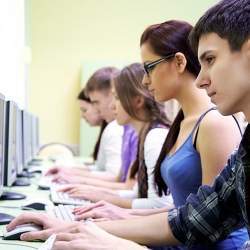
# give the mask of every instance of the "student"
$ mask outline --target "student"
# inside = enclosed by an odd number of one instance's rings
[[[82,183],[102,188],[123,189],[131,188],[134,184],[135,180],[128,180],[127,177],[128,171],[136,156],[138,139],[135,131],[130,125],[121,126],[117,125],[116,121],[112,121],[115,117],[114,111],[112,107],[113,97],[111,90],[111,85],[112,77],[119,72],[110,67],[97,70],[88,81],[85,88],[85,92],[89,93],[91,101],[91,105],[98,110],[99,114],[106,122],[109,121],[111,122],[105,130],[101,140],[99,152],[96,163],[97,166],[106,166],[106,168],[110,168],[111,164],[114,164],[114,156],[117,160],[118,156],[116,152],[120,149],[120,145],[117,145],[116,141],[122,139],[121,151],[119,160],[121,165],[119,173],[114,177],[107,175],[107,171],[99,172],[101,171],[93,171],[90,173],[79,171],[73,177],[69,174],[65,175],[66,170],[62,170],[54,179],[56,181],[65,181],[71,183]],[[117,137],[117,127],[119,130],[123,128],[122,138],[120,138],[120,131]],[[55,173],[54,169],[51,169],[48,174]],[[91,187],[91,191],[95,188]]]
[[[82,171],[82,173],[78,173],[77,175],[65,173],[63,172],[65,171],[52,168],[47,174],[54,174],[53,181],[59,182],[74,183],[79,183],[85,180],[85,177],[94,178],[105,180],[113,181],[117,180],[121,166],[121,151],[123,131],[123,127],[118,125],[114,120],[114,116],[113,112],[110,107],[110,103],[112,102],[111,84],[111,80],[114,74],[119,73],[118,69],[111,67],[106,67],[98,70],[90,77],[86,85],[85,90],[86,93],[89,97],[93,106],[96,108],[102,119],[106,121],[108,124],[103,131],[102,136],[100,143],[100,147],[98,156],[95,164],[98,171],[94,172],[90,172]]]
[[[137,158],[131,168],[130,174],[130,178],[134,180],[137,175],[137,184],[134,190],[127,190],[119,193],[119,197],[116,193],[106,191],[104,192],[98,191],[94,192],[87,187],[66,187],[63,190],[68,192],[70,196],[86,199],[95,202],[99,200],[106,200],[123,207],[148,208],[161,207],[165,205],[172,205],[171,197],[161,196],[157,195],[154,183],[154,174],[153,176],[154,167],[164,140],[168,132],[169,122],[164,112],[163,105],[155,102],[150,92],[142,85],[142,81],[144,73],[143,66],[137,62],[126,67],[113,79],[114,85],[114,95],[116,100],[115,105],[116,121],[121,125],[129,125],[133,126],[139,136],[139,141]]]
[[[174,209],[169,212],[127,221],[119,221],[119,229],[116,223],[106,225],[102,224],[105,229],[118,236],[133,240],[141,244],[154,245],[178,244],[182,243],[189,247],[199,244],[210,244],[227,237],[229,233],[243,225],[250,229],[248,217],[249,203],[249,173],[248,169],[249,163],[250,128],[248,124],[237,152],[231,156],[227,166],[216,179],[212,187],[202,186],[196,195],[189,196],[185,205],[179,208]],[[207,93],[223,115],[230,115],[242,111],[245,115],[249,124],[250,118],[250,110],[249,106],[250,94],[250,32],[249,28],[250,14],[250,0],[224,0],[208,10],[196,25],[191,35],[192,46],[197,50],[201,66],[201,70],[197,80],[197,85],[201,88],[205,88]],[[86,246],[91,247],[102,243],[102,233],[92,231],[87,240],[81,242],[82,249],[87,249]],[[54,249],[58,243],[63,247],[70,243],[74,235],[70,234],[58,235],[60,241],[67,240],[64,244],[56,241]],[[130,242],[112,238],[113,244],[109,242],[114,247],[122,246],[120,250],[130,246]],[[32,220],[34,215],[28,215],[24,220],[20,217],[11,224],[10,229],[18,224]],[[89,228],[79,225],[76,231],[85,235]],[[137,246],[133,249],[143,249],[143,247]]]
[[[100,142],[102,134],[107,124],[107,122],[101,118],[100,114],[99,113],[85,93],[85,89],[82,89],[78,95],[77,99],[79,100],[79,105],[82,119],[83,119],[91,126],[101,126],[100,130],[92,155],[94,162],[97,160],[98,155],[100,146]],[[71,174],[78,175],[80,174],[84,171],[82,170],[87,171],[91,170],[94,166],[94,163],[90,164],[86,164],[85,162],[80,166],[72,166],[64,167],[59,165],[52,168],[47,172],[47,175],[54,174],[58,174],[59,172],[64,175],[73,175]],[[41,155],[42,154],[46,154],[46,153],[42,147]]]
[[[94,149],[92,156],[93,156],[93,160],[96,161],[97,159],[99,149],[100,145],[100,140],[103,132],[107,124],[107,122],[101,118],[101,117],[98,111],[91,102],[88,96],[86,95],[85,90],[86,89],[82,89],[78,95],[78,99],[81,113],[81,117],[91,126],[101,126],[100,130]]]

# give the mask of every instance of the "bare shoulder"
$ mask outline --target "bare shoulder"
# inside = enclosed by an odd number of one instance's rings
[[[235,120],[234,120],[233,116],[224,116],[220,114],[217,110],[213,110],[206,114],[200,124],[200,132],[204,133],[209,134],[212,132],[214,133],[216,131],[222,133],[223,133],[223,131],[231,130],[231,132],[236,131],[234,132],[239,133],[239,130]]]

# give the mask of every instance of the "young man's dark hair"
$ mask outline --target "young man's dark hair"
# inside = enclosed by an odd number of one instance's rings
[[[250,10],[250,0],[223,0],[211,8],[199,19],[190,35],[190,42],[195,51],[197,51],[200,37],[206,34],[211,33],[215,33],[222,38],[227,40],[232,51],[240,50],[243,44],[250,36],[250,20],[249,16]]]
[[[104,67],[93,73],[93,74],[89,79],[86,84],[85,89],[85,94],[89,95],[88,94],[89,92],[98,91],[111,90],[111,80],[113,76],[119,72],[119,71],[117,68],[113,67]]]

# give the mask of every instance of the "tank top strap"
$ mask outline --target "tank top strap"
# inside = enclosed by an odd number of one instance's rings
[[[236,115],[232,115],[232,116],[236,123],[238,128],[239,128],[239,130],[242,138],[243,134],[243,133],[240,125],[236,117],[234,116]]]
[[[217,110],[217,108],[215,107],[213,107],[209,109],[202,114],[201,115],[197,121],[191,132],[190,136],[193,135],[193,134],[199,125],[202,120],[205,116],[206,114],[213,110]]]

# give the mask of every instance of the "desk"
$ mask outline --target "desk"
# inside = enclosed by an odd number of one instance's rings
[[[23,211],[25,210],[10,208],[2,208],[1,206],[16,206],[18,207],[33,202],[39,202],[48,203],[49,201],[49,191],[47,190],[39,190],[37,186],[38,181],[40,177],[40,174],[36,174],[35,177],[30,179],[31,183],[31,185],[26,187],[16,187],[6,188],[5,186],[5,191],[17,192],[25,194],[27,198],[23,200],[5,201],[0,201],[0,208],[0,212],[9,214],[15,216],[16,216],[26,211]],[[38,249],[42,242],[28,242],[22,241],[6,240],[0,239],[0,250],[4,249],[5,250],[23,250]],[[2,235],[2,231],[5,226],[6,225],[0,225],[0,235]]]
[[[50,201],[49,197],[50,191],[48,190],[39,190],[37,184],[41,175],[36,173],[35,177],[30,179],[31,185],[27,187],[17,187],[5,188],[5,191],[17,192],[25,194],[27,198],[23,200],[5,201],[0,201],[0,205],[0,212],[9,214],[15,216],[17,216],[26,211],[19,209],[9,208],[5,208],[1,207],[2,206],[9,206],[18,207],[34,202],[38,202],[49,203]],[[31,242],[17,241],[11,240],[7,241],[0,238],[0,250],[4,249],[5,250],[21,250],[38,249],[42,242]],[[90,159],[83,157],[75,157],[72,162],[69,162],[73,165],[79,165],[83,162]],[[43,168],[48,168],[55,164],[51,163],[46,163]],[[0,235],[2,235],[2,231],[5,225],[0,226]],[[42,212],[41,210],[37,212]]]

